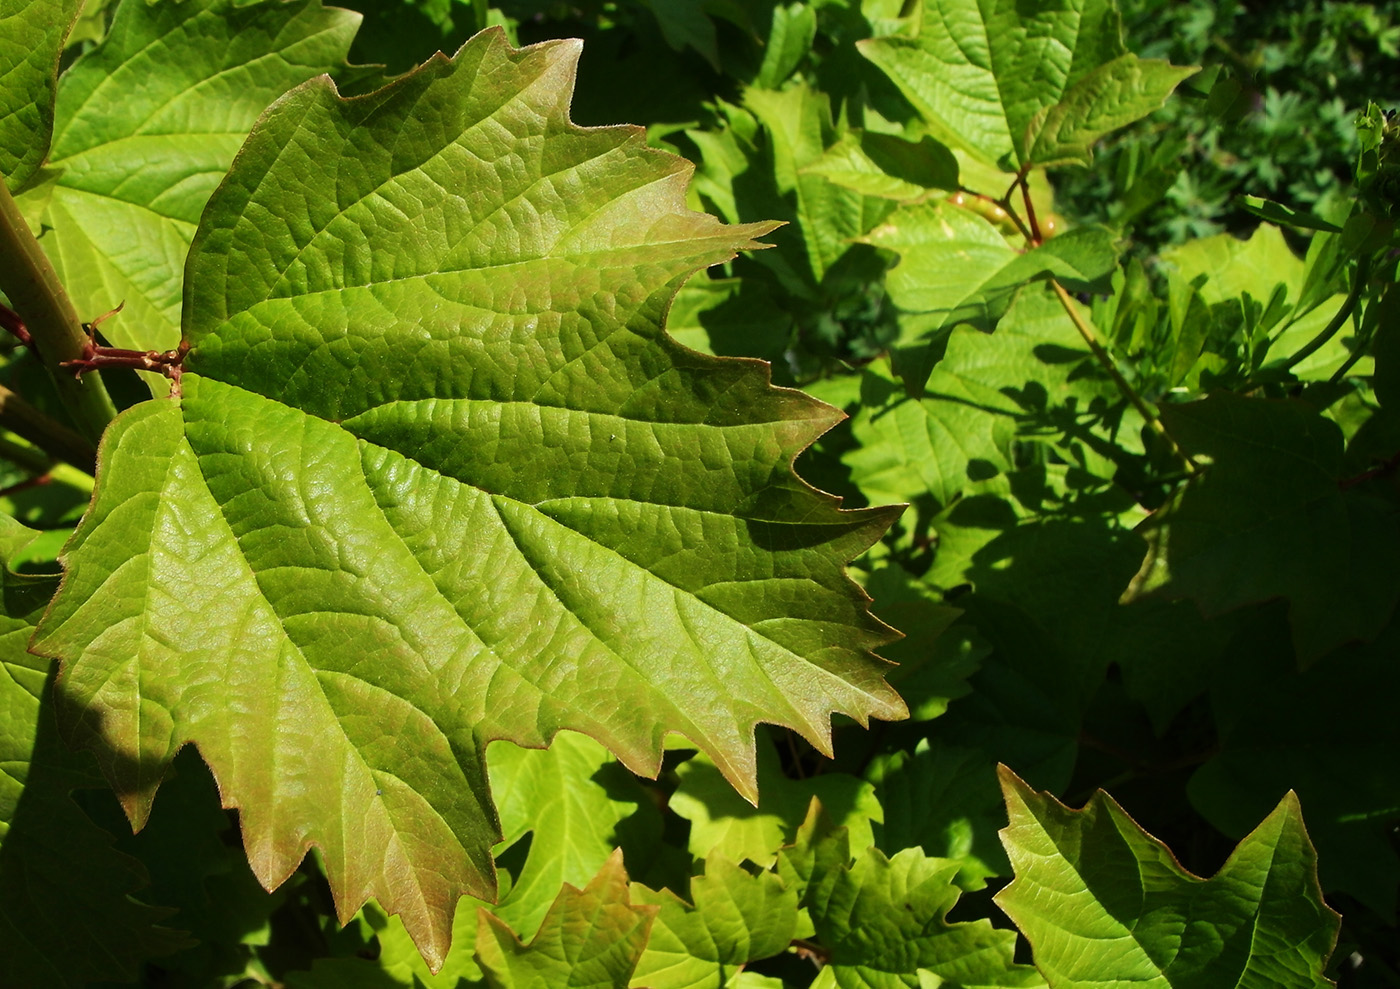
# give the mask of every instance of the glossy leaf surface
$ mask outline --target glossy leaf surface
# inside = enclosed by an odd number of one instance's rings
[[[95,718],[72,723],[74,736],[107,752],[106,769],[133,820],[142,821],[169,758],[194,740],[241,818],[252,868],[268,887],[284,879],[312,844],[320,846],[343,919],[371,895],[403,920],[430,961],[441,963],[457,897],[492,894],[491,845],[497,837],[481,752],[493,738],[539,747],[565,727],[595,736],[638,772],[655,773],[665,732],[690,736],[746,795],[754,795],[754,722],[783,722],[826,749],[835,710],[860,720],[905,713],[870,649],[889,638],[842,567],[887,527],[891,511],[845,512],[792,474],[791,459],[840,415],[798,393],[772,389],[762,365],[697,356],[666,339],[658,325],[675,290],[694,270],[729,258],[768,226],[727,227],[682,205],[688,169],[628,128],[578,129],[566,117],[578,46],[562,42],[514,51],[495,30],[368,97],[343,101],[325,79],[298,88],[264,116],[205,214],[188,269],[183,396],[130,409],[105,437],[96,502],[65,557],[69,572],[37,644],[66,660],[65,687]]]

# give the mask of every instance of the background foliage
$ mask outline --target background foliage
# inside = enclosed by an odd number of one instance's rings
[[[212,1],[201,38],[244,56],[217,93],[145,66],[154,45],[189,43],[132,6],[89,0],[67,42],[50,155],[0,157],[14,191],[86,319],[127,298],[130,312],[101,327],[113,343],[162,350],[178,341],[186,256],[208,199],[266,105],[300,81],[330,71],[344,93],[362,93],[494,24],[518,45],[574,36],[585,41],[570,116],[580,124],[643,123],[649,143],[694,162],[688,205],[737,225],[782,219],[768,250],[749,252],[687,280],[665,317],[670,336],[698,352],[771,361],[773,382],[798,388],[848,414],[797,459],[797,474],[853,507],[910,506],[851,569],[881,619],[907,635],[880,650],[911,717],[864,727],[838,715],[830,754],[789,728],[758,726],[755,807],[736,794],[723,748],[672,737],[656,780],[637,776],[594,738],[565,731],[544,751],[493,742],[487,759],[500,826],[497,903],[463,897],[439,971],[430,971],[403,922],[373,898],[341,925],[336,915],[344,865],[316,851],[270,894],[248,868],[249,817],[221,809],[215,782],[192,746],[180,752],[136,835],[92,758],[68,749],[39,711],[51,664],[24,649],[56,584],[53,561],[90,501],[92,478],[8,432],[3,443],[7,703],[5,824],[0,847],[0,939],[41,928],[55,940],[3,955],[4,984],[86,984],[127,978],[152,986],[581,986],[692,987],[1079,986],[1126,978],[1164,986],[1399,985],[1400,794],[1396,601],[1400,596],[1400,441],[1392,124],[1381,109],[1400,103],[1400,25],[1371,4],[1125,4],[1125,51],[1203,70],[1180,72],[1123,56],[1115,11],[1097,2],[1038,9],[1075,57],[1067,68],[1028,48],[996,53],[996,78],[1024,83],[1023,101],[993,99],[1003,130],[980,135],[937,87],[977,92],[979,73],[938,46],[941,5],[885,0],[355,3],[366,24],[307,4],[274,32]],[[1097,106],[1073,86],[1111,62],[1131,110],[1055,117],[1054,105]],[[14,346],[3,379],[44,411],[65,413],[30,352]],[[236,353],[191,371],[275,391],[284,385]],[[133,405],[165,380],[108,375],[117,405]],[[132,154],[159,163],[167,140],[180,143],[180,170],[148,167],[126,180]],[[88,233],[104,224],[133,233],[129,256]],[[100,486],[88,527],[128,503]],[[222,198],[210,213],[234,230],[242,215]],[[119,185],[130,217],[99,215]],[[239,282],[217,304],[241,307]]]

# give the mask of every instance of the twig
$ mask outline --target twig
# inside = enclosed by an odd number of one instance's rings
[[[1111,376],[1119,389],[1154,431],[1184,463],[1192,474],[1199,473],[1200,467],[1180,446],[1162,424],[1158,415],[1137,392],[1125,378],[1110,355],[1097,338],[1093,328],[1084,321],[1070,295],[1058,281],[1052,278],[1048,281],[1069,317],[1099,363]]]
[[[83,437],[42,412],[9,389],[0,385],[0,425],[40,447],[47,453],[89,474],[94,474],[96,454],[95,447]]]
[[[4,183],[0,179],[0,287],[18,312],[42,363],[49,372],[76,425],[91,444],[95,444],[117,411],[100,378],[83,379],[61,373],[61,363],[82,357],[85,344],[90,343],[71,301]]]

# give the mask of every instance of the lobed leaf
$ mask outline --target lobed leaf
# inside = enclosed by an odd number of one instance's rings
[[[368,96],[345,101],[325,78],[302,85],[265,114],[206,210],[187,268],[183,396],[129,409],[105,436],[94,505],[65,555],[67,575],[35,645],[64,659],[63,688],[76,704],[71,736],[96,748],[130,816],[139,826],[173,752],[193,740],[240,815],[251,865],[265,886],[276,886],[312,845],[320,847],[342,921],[372,895],[403,922],[434,967],[446,953],[453,906],[462,893],[491,897],[496,826],[481,753],[494,738],[540,748],[563,728],[595,736],[637,772],[655,773],[667,731],[690,736],[749,798],[755,797],[754,723],[784,723],[828,751],[831,715],[902,717],[904,709],[870,650],[890,638],[842,567],[889,526],[892,510],[843,511],[792,473],[792,458],[840,416],[799,393],[771,388],[762,364],[695,355],[658,329],[675,290],[694,270],[727,259],[770,226],[728,227],[683,207],[688,166],[646,146],[639,128],[578,128],[566,118],[578,46],[555,42],[515,51],[495,29]]]
[[[1336,941],[1340,918],[1323,902],[1316,876],[1316,857],[1302,822],[1297,799],[1291,793],[1238,847],[1216,875],[1207,881],[1184,871],[1163,844],[1142,831],[1112,799],[1100,791],[1078,812],[1032,790],[1004,765],[999,772],[1011,822],[1001,834],[1017,876],[995,898],[1032,943],[1036,964],[1053,989],[1071,989],[1131,983],[1146,986],[1208,989],[1228,985],[1249,989],[1331,986],[1321,973]]]
[[[633,884],[632,901],[659,907],[647,944],[634,973],[633,986],[643,989],[723,989],[747,963],[778,955],[787,949],[798,929],[798,894],[771,871],[754,875],[718,854],[706,859],[704,874],[690,879],[692,906],[665,888],[658,892]]]
[[[887,74],[922,115],[932,134],[946,143],[965,147],[1008,172],[1025,171],[1034,166],[1090,163],[1092,144],[1100,137],[1157,109],[1180,81],[1197,70],[1138,59],[1124,50],[1120,15],[1111,0],[1084,0],[1069,4],[1014,4],[989,0],[944,0],[924,4],[918,36],[875,38],[858,43],[859,50]]]
[[[876,848],[853,865],[815,871],[803,901],[811,915],[817,939],[829,953],[830,983],[843,989],[896,989],[923,984],[931,974],[944,989],[979,989],[983,987],[1037,987],[1045,985],[1033,968],[1013,962],[1014,932],[994,929],[988,920],[949,923],[946,917],[962,893],[952,881],[959,870],[959,862],[927,858],[919,848],[907,848],[889,859]]]
[[[490,986],[500,989],[626,989],[644,949],[658,907],[631,903],[620,851],[614,854],[583,891],[566,885],[552,906],[539,932],[526,947],[502,920],[485,911],[480,911],[476,954]]]

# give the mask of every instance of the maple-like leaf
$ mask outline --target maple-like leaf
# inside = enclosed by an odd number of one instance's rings
[[[750,799],[755,795],[754,723],[786,724],[829,751],[832,716],[900,718],[905,710],[870,650],[891,637],[843,568],[886,529],[897,510],[846,511],[792,473],[793,457],[841,416],[801,393],[773,388],[762,363],[696,355],[659,330],[676,288],[697,269],[731,258],[770,225],[728,226],[683,207],[689,166],[647,146],[640,128],[578,128],[566,116],[579,47],[566,41],[514,51],[494,29],[375,93],[346,101],[324,77],[297,88],[264,115],[206,210],[187,266],[183,395],[129,409],[105,436],[94,504],[64,556],[67,575],[34,646],[65,661],[61,687],[79,713],[67,727],[74,740],[97,747],[128,814],[139,825],[173,753],[195,741],[240,818],[253,871],[271,888],[317,845],[345,920],[371,895],[402,919],[430,962],[442,960],[459,895],[492,895],[495,822],[481,753],[493,738],[539,748],[564,728],[595,736],[637,772],[655,773],[666,732],[689,736]]]
[[[862,53],[887,73],[923,116],[935,138],[967,149],[1008,171],[1091,161],[1091,145],[1100,137],[1159,108],[1178,83],[1198,70],[1138,58],[1123,47],[1121,18],[1112,0],[1087,0],[1072,4],[1012,4],[973,0],[944,0],[925,5],[918,36],[873,38],[857,44]]]
[[[632,904],[620,850],[608,860],[584,890],[565,885],[553,903],[538,934],[525,946],[502,920],[485,911],[480,911],[476,954],[489,984],[494,989],[626,989],[642,953],[658,908],[648,904]]]
[[[1081,989],[1127,983],[1163,988],[1237,986],[1241,989],[1321,989],[1332,984],[1321,975],[1336,938],[1340,918],[1323,903],[1316,876],[1316,856],[1303,825],[1297,798],[1291,794],[1237,848],[1215,877],[1204,880],[1183,870],[1164,844],[1144,832],[1111,798],[1099,790],[1083,810],[1072,810],[1029,787],[1003,766],[1000,773],[1011,824],[1001,833],[1017,877],[995,897],[1033,944],[1036,963],[1053,989]]]

